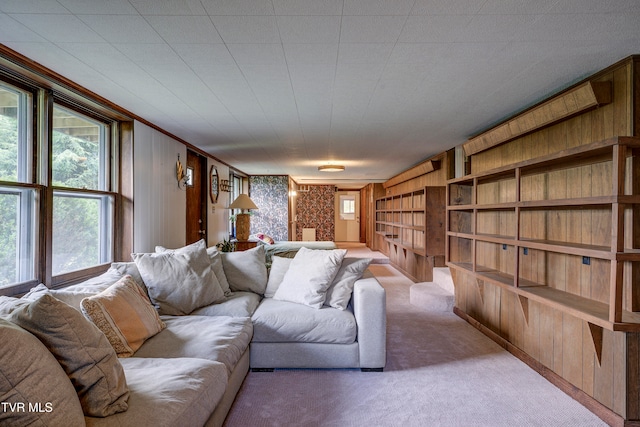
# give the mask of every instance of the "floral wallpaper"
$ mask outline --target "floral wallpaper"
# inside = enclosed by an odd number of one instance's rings
[[[335,192],[335,187],[330,185],[309,185],[309,192],[299,192],[296,198],[297,227],[296,234],[296,240],[302,240],[302,228],[316,228],[316,240],[321,241],[333,241],[335,238],[335,218],[334,214],[335,210],[334,204]]]
[[[257,205],[259,209],[252,211],[250,234],[262,233],[267,234],[277,241],[284,241],[288,240],[288,223],[289,219],[288,210],[288,192],[289,178],[286,176],[252,176],[249,180],[249,194],[252,201]]]

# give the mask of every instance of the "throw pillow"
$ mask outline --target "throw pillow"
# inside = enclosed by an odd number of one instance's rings
[[[293,259],[294,258],[287,258],[276,256],[272,257],[272,263],[269,272],[268,280],[265,292],[264,297],[268,298],[272,298],[282,282],[286,273],[288,270]]]
[[[215,247],[207,248],[207,253],[210,258],[213,271],[226,297],[231,294],[230,286],[224,271],[222,257],[218,251]]]
[[[290,266],[273,298],[279,300],[294,302],[307,305],[313,308],[321,308],[325,300],[327,291],[339,269],[346,253],[345,249],[323,250],[314,250],[302,247],[293,259]]]
[[[103,333],[76,310],[46,293],[28,305],[20,307],[11,313],[7,319],[36,336],[55,357],[65,371],[75,388],[85,415],[103,417],[127,410],[129,394],[124,372],[116,354]]]
[[[135,262],[113,262],[110,267],[108,271],[116,272],[122,277],[126,275],[130,275],[147,295],[148,297],[148,291],[146,287]]]
[[[264,233],[257,233],[255,236],[255,238],[265,244],[270,245],[274,244],[275,242],[273,238],[271,236],[263,234]]]
[[[345,311],[350,300],[354,285],[357,280],[361,278],[364,272],[368,267],[372,260],[368,258],[345,258],[342,262],[341,266],[326,294],[325,305]]]
[[[0,319],[0,356],[0,401],[13,405],[32,403],[41,405],[42,411],[22,411],[0,410],[0,425],[80,426],[85,424],[83,412],[74,387],[57,360],[37,338],[18,326],[4,319]]]
[[[96,295],[83,299],[81,303],[83,313],[90,320],[103,332],[119,357],[130,357],[148,339],[164,329],[166,325],[162,322],[150,301],[131,276],[127,275],[104,291]]]
[[[0,318],[5,318],[15,310],[20,307],[24,305],[28,305],[30,301],[23,298],[19,298],[4,296],[0,296]]]
[[[212,304],[225,298],[224,294],[216,277],[211,268],[209,257],[203,239],[193,244],[182,248],[160,253],[154,253],[132,254],[142,278],[148,289],[149,295],[152,301],[158,308],[160,314],[175,315],[186,315],[198,308]]]
[[[268,278],[265,260],[265,251],[263,246],[259,246],[245,251],[235,252],[224,252],[220,253],[225,275],[229,283],[231,291],[247,291],[262,295],[264,294]]]
[[[231,292],[228,282],[223,269],[222,260],[216,247],[214,246],[206,249],[208,255],[211,261],[211,267],[216,277],[225,296],[229,296]],[[156,252],[162,252],[171,251],[171,249],[168,249],[162,246],[156,246],[155,249]]]

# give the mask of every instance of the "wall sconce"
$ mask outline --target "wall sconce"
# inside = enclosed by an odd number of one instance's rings
[[[221,180],[219,186],[220,184],[220,191],[227,192],[231,192],[232,190],[232,186],[229,180]]]
[[[178,182],[178,189],[185,189],[186,187],[193,186],[193,168],[187,166],[186,171],[180,161],[180,156],[178,153],[178,159],[176,163],[176,178]]]

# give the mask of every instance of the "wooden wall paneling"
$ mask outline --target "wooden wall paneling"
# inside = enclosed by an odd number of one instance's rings
[[[623,380],[627,386],[622,389],[616,386],[616,394],[614,397],[616,401],[623,401],[625,405],[625,411],[618,413],[625,414],[627,419],[640,419],[640,334],[636,333],[621,334],[626,340],[621,346],[625,351],[626,358],[624,366],[626,369],[626,376]],[[622,395],[620,395],[620,391],[622,391]],[[624,369],[619,369],[624,372]]]
[[[639,381],[638,376],[634,379],[628,377],[627,372],[629,359],[628,346],[630,339],[623,333],[617,332],[613,334],[613,345],[614,351],[612,352],[613,360],[613,376],[612,393],[613,405],[612,409],[617,413],[624,416],[628,414],[627,392],[633,393],[633,387],[628,380],[632,380]],[[633,357],[637,358],[638,354],[636,353]]]
[[[554,317],[554,311],[552,308],[545,305],[540,305],[539,310],[539,326],[540,332],[539,336],[540,342],[540,349],[539,360],[544,366],[548,367],[552,370],[554,370],[554,336],[555,332]]]
[[[564,364],[564,348],[563,344],[564,338],[564,331],[563,324],[564,314],[558,310],[553,309],[554,339],[553,352],[554,362],[552,367],[553,371],[565,379]]]
[[[613,409],[614,405],[614,356],[615,350],[621,351],[621,349],[616,349],[614,341],[614,332],[603,330],[603,347],[601,365],[595,365],[594,392],[593,397],[606,406]]]
[[[563,377],[573,384],[581,389],[583,376],[582,367],[583,363],[582,359],[583,347],[582,339],[583,335],[582,330],[582,325],[583,321],[565,313],[562,320],[563,337],[562,343],[563,349]]]
[[[593,342],[591,328],[588,322],[582,322],[582,340],[583,344],[582,357],[582,363],[583,367],[582,372],[583,376],[581,389],[590,396],[593,396],[594,392],[595,365],[600,363],[596,362],[594,342]],[[601,328],[599,332],[603,332]]]
[[[510,292],[502,291],[503,296],[506,296],[509,302],[509,308],[511,321],[508,326],[510,331],[510,340],[517,348],[523,349],[525,345],[524,333],[526,325],[526,323],[516,294]]]
[[[539,310],[540,304],[533,301],[529,301],[526,306],[528,310],[523,328],[523,335],[524,345],[522,349],[529,355],[539,361],[541,352],[540,345],[540,325]]]

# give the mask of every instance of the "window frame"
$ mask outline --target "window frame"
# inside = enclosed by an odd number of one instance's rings
[[[82,189],[70,187],[50,185],[46,187],[49,194],[48,198],[51,202],[47,205],[47,218],[50,225],[46,230],[47,238],[47,266],[46,277],[52,288],[62,287],[94,276],[106,270],[116,258],[117,227],[116,216],[119,200],[118,193],[112,190],[117,187],[116,177],[117,165],[113,164],[116,158],[114,153],[118,151],[116,147],[118,143],[118,124],[116,120],[105,117],[79,103],[60,96],[54,92],[51,97],[48,118],[48,152],[46,169],[42,174],[47,176],[47,182],[52,183],[53,159],[53,109],[58,107],[104,125],[101,132],[106,141],[101,149],[105,161],[100,166],[100,173],[98,189]],[[110,260],[85,268],[53,275],[53,202],[57,194],[67,197],[72,194],[85,195],[92,198],[97,197],[110,197],[111,201],[110,217],[108,221],[111,225],[111,231],[108,241],[108,249],[104,246],[100,248],[101,253],[108,250]],[[104,233],[104,222],[101,226],[101,233]]]
[[[21,295],[40,282],[51,288],[63,287],[95,276],[107,270],[111,263],[123,257],[118,245],[128,244],[127,236],[123,234],[131,228],[121,221],[131,220],[128,211],[123,212],[120,178],[122,160],[120,158],[122,139],[130,140],[132,136],[131,118],[114,109],[108,104],[101,104],[99,99],[92,99],[90,92],[84,95],[82,90],[72,90],[49,76],[43,77],[27,67],[13,70],[6,67],[6,56],[1,56],[0,61],[0,84],[25,93],[29,101],[25,108],[27,124],[18,131],[26,133],[20,137],[26,137],[26,147],[20,146],[20,161],[26,161],[26,167],[18,177],[20,182],[0,181],[0,186],[10,193],[20,193],[33,192],[33,202],[26,215],[33,220],[32,232],[26,238],[33,251],[33,257],[28,263],[33,265],[32,279],[23,280],[25,276],[19,277],[19,281],[0,288],[0,295]],[[108,246],[101,248],[101,256],[107,254],[105,262],[89,267],[52,276],[53,199],[56,192],[84,194],[88,197],[108,198],[108,213],[102,212],[102,217],[109,219],[101,223],[101,234],[105,234],[104,226],[111,229],[107,233]],[[55,105],[105,125],[102,129],[106,140],[103,149],[104,160],[100,175],[105,180],[100,185],[101,190],[89,190],[52,186],[53,110]],[[21,256],[16,262],[17,269],[25,259]]]

